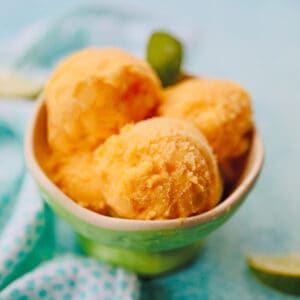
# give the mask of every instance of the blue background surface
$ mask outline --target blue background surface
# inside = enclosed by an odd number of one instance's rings
[[[262,135],[266,148],[266,163],[258,184],[236,216],[206,240],[205,247],[195,263],[179,272],[160,278],[143,281],[144,299],[241,299],[245,300],[286,299],[292,298],[281,294],[259,284],[248,271],[244,259],[247,254],[257,252],[277,253],[286,252],[300,252],[299,230],[300,226],[300,194],[299,189],[300,179],[299,175],[300,165],[299,155],[300,151],[300,54],[300,1],[183,1],[135,1],[118,1],[114,3],[143,10],[153,15],[168,16],[170,24],[186,20],[199,29],[199,52],[187,66],[190,71],[211,76],[229,78],[239,81],[249,90],[253,98],[257,125]],[[31,0],[23,1],[0,1],[0,40],[13,37],[25,27],[34,22],[60,14],[82,1],[35,1]]]

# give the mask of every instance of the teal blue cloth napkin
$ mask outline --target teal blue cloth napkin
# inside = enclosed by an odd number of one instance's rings
[[[1,162],[0,177],[0,300],[59,299],[65,300],[72,299],[103,299],[107,300],[128,299],[139,299],[139,285],[136,275],[119,268],[114,268],[86,257],[82,254],[74,234],[68,226],[54,216],[48,207],[43,203],[31,178],[26,172],[22,152],[22,148],[24,129],[28,114],[32,106],[31,102],[13,100],[7,101],[0,99],[0,158]]]

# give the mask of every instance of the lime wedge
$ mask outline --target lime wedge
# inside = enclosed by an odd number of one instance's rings
[[[300,295],[300,254],[290,254],[288,255],[275,256],[269,255],[257,255],[248,257],[247,260],[248,265],[257,277],[259,279],[266,284],[274,288],[287,293],[296,295]]]
[[[181,43],[174,37],[167,33],[163,32],[154,32],[151,36],[148,42],[147,47],[147,60],[157,73],[160,78],[164,87],[176,83],[180,76],[181,65],[183,57],[183,47]]]
[[[15,97],[30,98],[34,98],[38,95],[42,88],[41,84],[39,84],[18,74],[19,73],[7,72],[0,73],[0,97]]]

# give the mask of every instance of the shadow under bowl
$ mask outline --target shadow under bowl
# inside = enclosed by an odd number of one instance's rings
[[[27,129],[25,150],[27,165],[39,188],[41,196],[61,218],[65,220],[78,233],[80,242],[87,254],[114,265],[123,267],[144,275],[157,275],[177,268],[189,262],[196,256],[201,245],[201,240],[219,227],[231,217],[239,207],[254,184],[262,168],[264,157],[263,145],[257,132],[253,133],[251,146],[244,168],[237,184],[227,197],[214,208],[202,214],[182,219],[162,220],[133,220],[104,216],[84,208],[74,202],[59,189],[47,176],[40,165],[38,154],[47,143],[46,138],[46,123],[47,117],[45,104],[42,96],[36,103],[31,120]]]

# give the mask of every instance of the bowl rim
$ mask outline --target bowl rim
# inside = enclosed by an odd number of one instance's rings
[[[185,218],[179,218],[167,220],[140,220],[126,219],[102,215],[82,207],[62,192],[47,176],[39,164],[35,156],[34,145],[34,131],[39,113],[44,104],[44,98],[42,93],[35,103],[32,114],[30,117],[25,136],[25,157],[27,166],[34,179],[49,193],[54,197],[56,201],[73,215],[89,224],[102,228],[123,231],[139,231],[160,230],[182,228],[191,227],[209,222],[218,218],[227,213],[241,202],[256,180],[262,168],[264,160],[264,149],[263,144],[257,130],[254,131],[252,145],[250,151],[254,151],[255,157],[248,173],[229,196],[224,199],[220,204],[208,211],[197,215]]]

